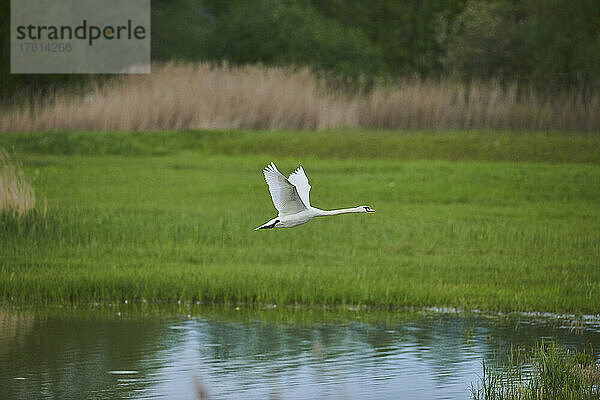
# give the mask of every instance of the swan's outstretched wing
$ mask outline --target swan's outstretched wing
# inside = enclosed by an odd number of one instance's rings
[[[277,169],[273,163],[270,163],[263,171],[275,208],[279,211],[279,216],[294,214],[306,209],[306,207],[302,201],[295,186],[288,181]]]
[[[306,207],[310,207],[310,203],[309,194],[311,187],[308,181],[308,179],[304,171],[302,166],[300,166],[289,176],[288,181],[293,184],[296,188],[299,195],[302,201]]]

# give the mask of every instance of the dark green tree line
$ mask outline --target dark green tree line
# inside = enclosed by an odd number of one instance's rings
[[[600,0],[447,0],[382,0],[371,2],[357,0],[153,0],[151,13],[152,25],[152,59],[160,61],[175,59],[198,61],[229,62],[234,64],[261,63],[268,65],[305,65],[321,71],[327,71],[351,81],[367,77],[390,77],[415,76],[441,78],[449,76],[469,81],[495,79],[552,88],[595,87],[600,80]],[[9,32],[10,0],[0,0],[0,36],[1,40],[0,89],[4,98],[24,89],[67,84],[82,78],[71,75],[9,75]]]

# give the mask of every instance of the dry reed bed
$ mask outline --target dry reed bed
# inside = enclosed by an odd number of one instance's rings
[[[543,101],[533,90],[519,95],[515,85],[506,88],[497,83],[480,83],[468,85],[449,81],[406,80],[395,84],[379,85],[369,92],[350,94],[326,88],[308,69],[300,69],[254,66],[235,67],[225,66],[214,67],[207,64],[178,64],[154,65],[152,75],[127,75],[101,86],[94,87],[84,97],[58,93],[43,104],[4,110],[0,116],[0,130],[6,132],[24,132],[58,130],[115,130],[132,131],[201,128],[286,129],[326,129],[339,127],[433,129],[502,129],[600,131],[600,95],[595,95],[585,100],[580,93],[566,93]]]

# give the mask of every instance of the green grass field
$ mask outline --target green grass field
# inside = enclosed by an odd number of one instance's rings
[[[0,298],[13,303],[101,302],[138,301],[158,302],[193,301],[319,305],[358,304],[378,307],[443,306],[502,311],[522,310],[585,313],[597,313],[600,307],[600,137],[596,135],[475,132],[373,132],[340,130],[324,132],[255,132],[79,133],[64,134],[0,135],[0,144],[17,156],[34,185],[38,199],[47,199],[47,212],[19,219],[6,215],[0,216]],[[271,160],[286,174],[302,163],[310,180],[312,205],[325,209],[369,205],[378,212],[320,218],[293,229],[257,231],[252,230],[276,215],[260,170]]]

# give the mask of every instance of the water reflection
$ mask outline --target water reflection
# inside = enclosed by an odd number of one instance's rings
[[[574,329],[571,322],[559,319],[422,313],[403,314],[369,313],[344,315],[307,312],[182,309],[148,312],[132,307],[120,310],[0,311],[0,382],[3,398],[12,399],[105,399],[160,398],[197,399],[199,381],[211,398],[272,398],[293,399],[316,398],[468,398],[471,383],[476,381],[481,371],[481,361],[502,357],[509,345],[532,346],[540,337],[551,337],[570,347],[577,348],[600,349],[600,329],[596,321],[590,320]]]

